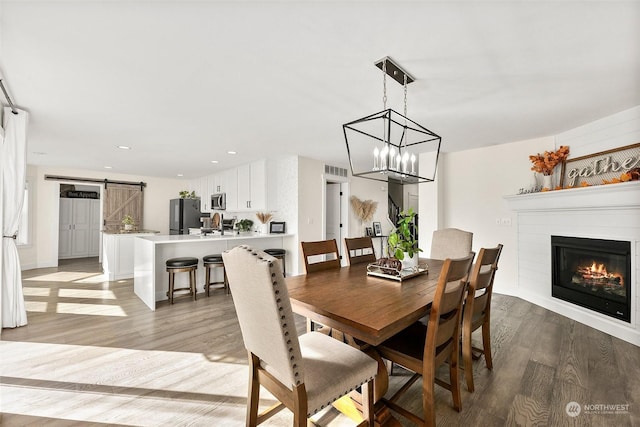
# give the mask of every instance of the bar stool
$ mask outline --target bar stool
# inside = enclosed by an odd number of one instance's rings
[[[167,293],[170,304],[173,304],[173,297],[175,291],[189,290],[189,295],[193,295],[193,300],[197,300],[196,293],[196,272],[198,263],[198,259],[193,257],[181,257],[179,258],[171,258],[166,261],[166,270],[169,274],[169,289]],[[175,278],[175,274],[181,272],[189,272],[189,287],[177,288],[174,287]]]
[[[285,260],[286,250],[284,249],[275,248],[271,249],[268,249],[264,250],[264,252],[276,258],[281,260],[282,267],[283,271],[283,274],[286,278],[286,264]]]
[[[224,266],[223,259],[221,254],[211,254],[203,257],[203,263],[205,270],[205,282],[204,286],[206,291],[207,298],[210,294],[210,286],[219,285],[223,285],[222,287],[225,291],[226,294],[229,294],[229,287],[225,269]],[[211,278],[211,271],[216,268],[223,268],[223,281],[210,282]]]

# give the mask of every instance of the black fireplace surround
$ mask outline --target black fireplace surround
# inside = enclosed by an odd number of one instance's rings
[[[552,296],[630,323],[631,301],[631,244],[627,241],[622,241],[556,236],[551,236],[552,256]]]

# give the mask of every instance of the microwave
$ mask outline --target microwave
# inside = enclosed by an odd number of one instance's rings
[[[226,193],[216,193],[211,196],[211,209],[214,210],[225,210],[226,208]]]

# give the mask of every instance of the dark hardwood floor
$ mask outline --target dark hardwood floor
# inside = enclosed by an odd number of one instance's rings
[[[0,425],[5,426],[84,426],[97,425],[174,426],[244,426],[247,385],[247,360],[231,298],[218,291],[208,298],[200,294],[196,302],[178,298],[173,307],[161,302],[153,313],[134,295],[132,280],[109,282],[104,280],[97,259],[62,261],[59,268],[23,271],[23,282],[29,322],[28,326],[3,330],[0,343]],[[462,385],[462,412],[453,411],[450,392],[436,386],[437,425],[450,426],[538,425],[543,426],[640,426],[640,348],[514,297],[495,295],[492,310],[492,339],[495,370],[487,371],[483,359],[476,362],[474,372],[476,391],[469,394]],[[331,407],[313,419],[318,425],[335,426],[354,425]],[[415,384],[402,403],[420,411],[420,384]],[[288,411],[284,411],[263,425],[272,426],[290,426],[292,419]],[[399,367],[391,378],[391,390],[395,390],[408,373]],[[573,417],[568,415],[566,406],[578,402],[581,413]],[[275,400],[263,390],[260,406],[269,407]],[[304,320],[299,318],[299,332],[304,332]],[[617,410],[594,405],[618,405]]]

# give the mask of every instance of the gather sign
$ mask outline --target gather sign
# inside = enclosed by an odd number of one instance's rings
[[[619,178],[621,174],[640,167],[640,143],[632,145],[567,160],[562,166],[562,174],[561,187],[574,187],[585,183],[589,185],[598,185],[612,179]]]

